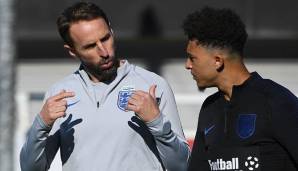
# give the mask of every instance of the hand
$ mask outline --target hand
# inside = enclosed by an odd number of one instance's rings
[[[64,90],[58,94],[47,99],[41,110],[40,115],[44,122],[49,126],[50,126],[54,123],[56,119],[61,117],[65,115],[65,112],[67,108],[67,101],[64,99],[66,98],[75,96],[74,92],[67,92]]]
[[[149,93],[139,90],[134,92],[130,99],[128,101],[127,109],[130,110],[134,111],[144,122],[149,122],[153,120],[159,116],[160,115],[160,111],[156,100],[155,91],[156,89],[156,85],[152,85],[149,90]]]

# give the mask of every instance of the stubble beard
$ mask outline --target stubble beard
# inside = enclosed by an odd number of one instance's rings
[[[198,89],[200,92],[204,92],[206,89],[206,87],[201,86],[197,85]]]
[[[199,80],[195,80],[197,85],[198,91],[203,92],[205,91],[207,87],[205,86],[199,85]]]
[[[92,64],[81,61],[84,68],[88,73],[97,78],[100,82],[109,83],[113,81],[116,78],[117,74],[117,70],[120,64],[119,59],[115,57],[111,57],[111,58],[104,59],[104,60],[97,64]],[[100,67],[100,65],[107,62],[108,61],[112,61],[113,63],[111,67],[111,68],[103,70]]]

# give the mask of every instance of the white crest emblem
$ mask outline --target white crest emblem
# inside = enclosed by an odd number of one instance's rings
[[[121,110],[125,111],[127,106],[128,100],[134,91],[135,90],[134,86],[124,86],[124,88],[123,86],[119,92],[118,96],[117,105]]]

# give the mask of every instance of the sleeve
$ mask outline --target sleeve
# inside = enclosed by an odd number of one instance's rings
[[[277,98],[271,98],[272,125],[274,135],[277,140],[286,150],[297,167],[298,167],[298,150],[297,146],[298,142],[298,133],[297,135],[298,129],[298,100],[296,96],[291,93],[287,92],[286,91],[283,95]]]
[[[160,103],[160,109],[161,113],[159,117],[152,121],[148,123],[146,123],[150,131],[154,137],[156,141],[156,145],[160,155],[162,161],[165,167],[169,171],[183,171],[187,169],[187,163],[189,156],[190,152],[189,147],[184,136],[180,120],[178,113],[174,96],[170,87],[167,85],[163,92],[161,96]]]
[[[56,121],[52,127],[46,125],[42,119],[39,114],[37,114],[30,129],[29,130],[27,136],[26,141],[23,146],[20,155],[20,163],[22,171],[45,171],[49,169],[50,165],[54,158],[58,150],[59,146],[59,133],[58,126]],[[47,94],[46,97],[50,97]]]

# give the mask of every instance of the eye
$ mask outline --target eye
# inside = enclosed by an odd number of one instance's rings
[[[96,43],[90,43],[92,44],[87,44],[89,45],[84,46],[84,49],[91,49],[95,47],[96,47]]]
[[[111,34],[109,33],[106,35],[101,39],[100,40],[101,42],[105,42],[106,41],[111,37]]]
[[[195,60],[194,59],[194,58],[191,54],[187,54],[187,58],[191,61]]]

